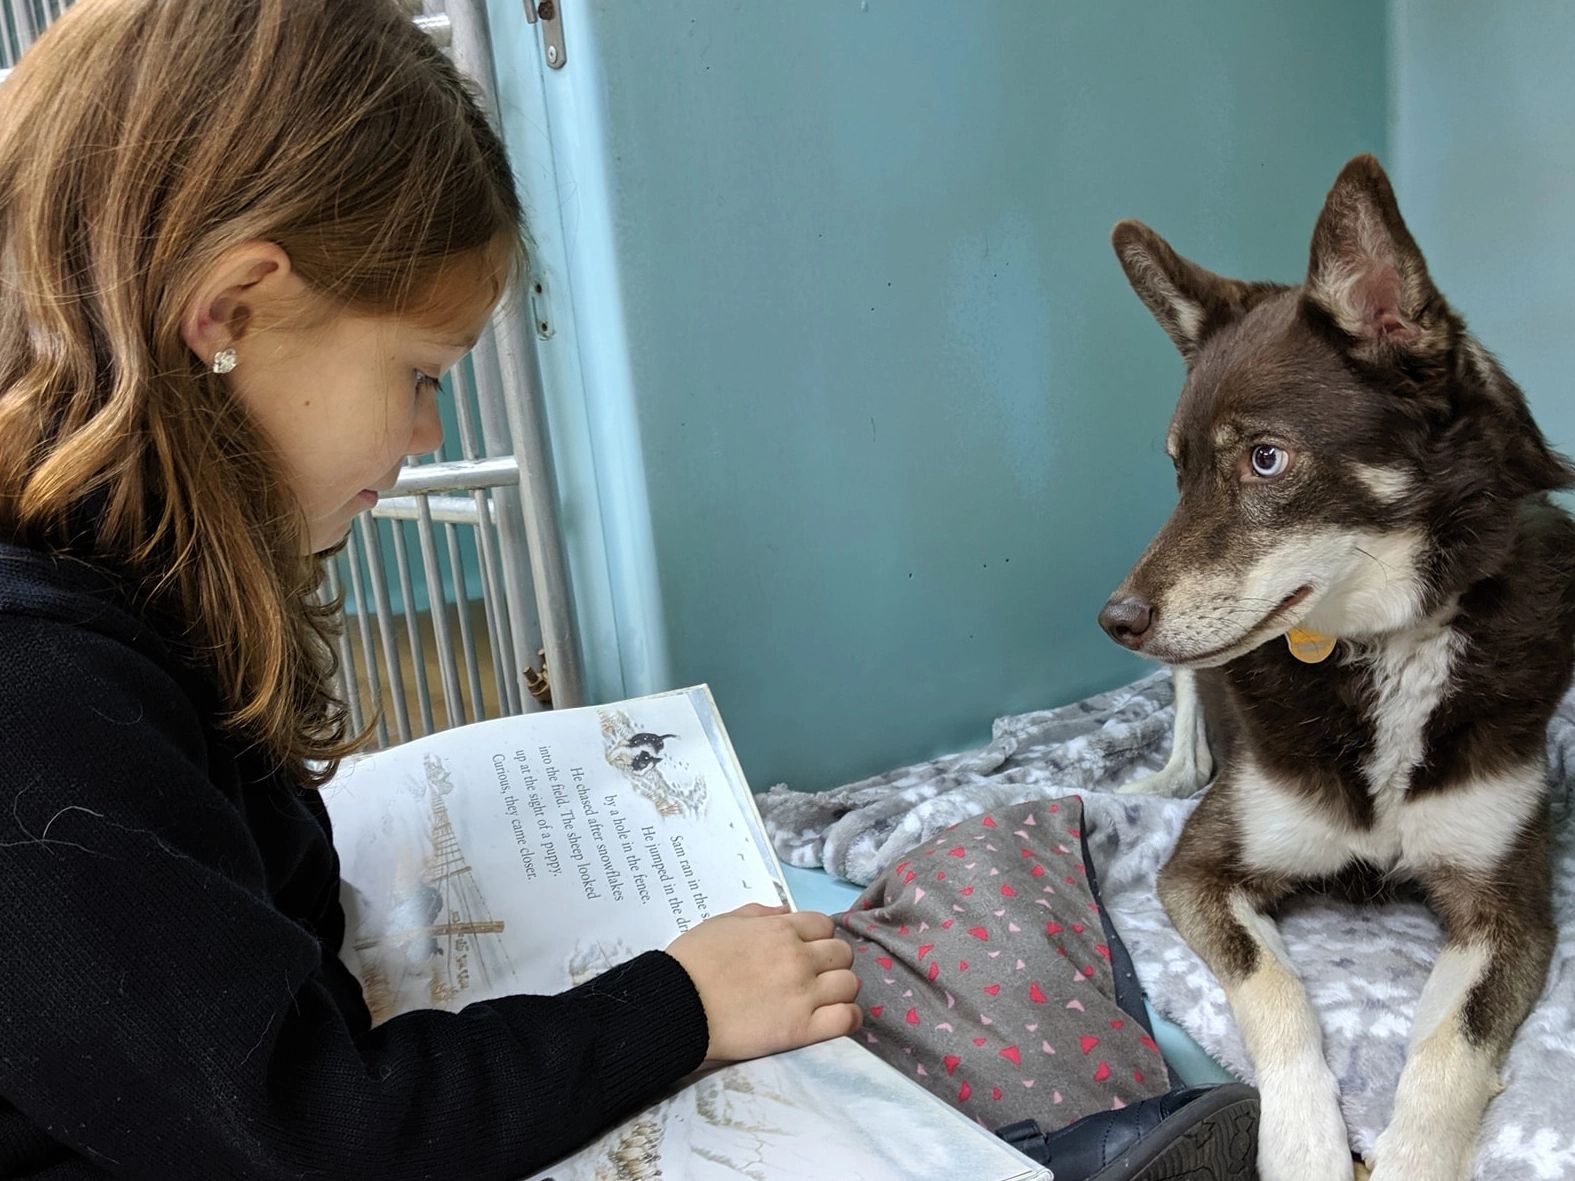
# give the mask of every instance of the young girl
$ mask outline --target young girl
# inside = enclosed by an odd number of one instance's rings
[[[825,917],[746,907],[558,997],[509,997],[452,1013],[411,1013],[372,1029],[356,982],[336,957],[343,934],[337,866],[317,788],[356,744],[330,687],[329,615],[313,604],[321,554],[392,484],[402,458],[438,444],[437,384],[481,332],[521,256],[518,204],[503,150],[454,70],[391,0],[81,0],[34,48],[0,90],[0,917],[0,1176],[517,1178],[571,1149],[707,1060],[739,1059],[852,1032],[859,1024],[850,954]]]

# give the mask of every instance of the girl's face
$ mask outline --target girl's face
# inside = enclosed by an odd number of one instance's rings
[[[451,263],[422,314],[372,315],[341,311],[315,316],[309,329],[278,327],[247,333],[238,346],[239,363],[229,377],[233,391],[274,446],[307,523],[309,553],[328,549],[344,538],[355,515],[369,508],[392,487],[405,457],[435,450],[443,440],[437,405],[437,382],[470,350],[491,316],[500,287],[500,270],[491,258],[479,257]]]

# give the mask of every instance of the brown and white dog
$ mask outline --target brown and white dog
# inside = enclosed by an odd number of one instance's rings
[[[1273,923],[1274,907],[1294,891],[1329,887],[1363,894],[1403,881],[1421,890],[1447,929],[1447,941],[1421,997],[1391,1120],[1371,1160],[1374,1181],[1452,1181],[1469,1176],[1478,1128],[1512,1037],[1543,988],[1552,947],[1545,729],[1575,665],[1575,525],[1546,495],[1573,482],[1570,465],[1547,446],[1519,390],[1435,289],[1379,163],[1363,155],[1342,170],[1316,223],[1306,279],[1298,286],[1226,280],[1184,259],[1142,223],[1120,222],[1112,242],[1134,289],[1181,351],[1187,374],[1167,440],[1181,492],[1177,508],[1099,616],[1118,642],[1176,669],[1175,751],[1165,769],[1132,789],[1188,795],[1213,777],[1158,882],[1167,914],[1223,984],[1253,1062],[1263,1102],[1259,1157],[1263,1181],[1337,1181],[1354,1173],[1335,1079],[1323,1057],[1319,1025]]]

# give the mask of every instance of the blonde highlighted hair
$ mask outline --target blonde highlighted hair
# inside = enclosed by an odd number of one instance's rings
[[[185,346],[180,325],[205,273],[230,249],[258,238],[280,244],[312,290],[362,313],[404,312],[424,300],[448,261],[520,238],[520,209],[504,150],[460,75],[394,0],[80,0],[31,49],[0,89],[0,537],[112,566],[129,578],[145,609],[174,624],[182,652],[211,678],[225,706],[221,725],[240,742],[262,746],[304,783],[320,784],[357,741],[332,690],[331,610],[315,601],[321,562],[303,557],[303,524],[265,443],[220,379]]]

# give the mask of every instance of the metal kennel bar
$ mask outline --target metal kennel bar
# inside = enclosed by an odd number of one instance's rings
[[[345,693],[370,718],[370,700],[384,705],[378,741],[399,741],[470,720],[583,702],[583,678],[575,636],[542,408],[534,385],[533,330],[524,301],[507,298],[469,360],[449,381],[454,428],[441,451],[408,464],[391,495],[362,519],[335,563],[349,572],[362,567],[366,579],[348,578],[346,641],[351,651]],[[496,111],[496,88],[484,0],[427,0],[412,16],[475,82],[490,111]]]

